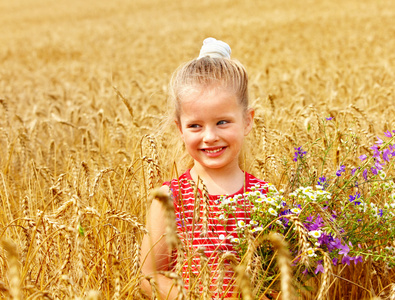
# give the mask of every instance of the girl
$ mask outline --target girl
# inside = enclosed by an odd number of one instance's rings
[[[211,298],[224,298],[237,297],[232,291],[232,273],[229,262],[225,263],[225,278],[221,279],[222,286],[218,287],[217,280],[219,276],[218,266],[221,253],[228,251],[235,252],[232,242],[237,236],[235,231],[237,222],[241,220],[248,222],[248,212],[240,209],[235,210],[234,217],[230,217],[225,225],[221,220],[221,210],[219,204],[220,195],[238,195],[251,190],[252,187],[264,185],[264,182],[245,172],[239,167],[239,157],[245,136],[252,130],[254,111],[248,104],[248,80],[246,71],[240,63],[230,58],[231,48],[224,42],[209,38],[204,41],[199,57],[180,67],[173,76],[169,91],[175,106],[175,122],[188,152],[193,159],[193,167],[178,178],[164,184],[161,190],[172,195],[177,219],[178,234],[184,246],[193,257],[191,261],[183,265],[182,276],[187,287],[189,282],[190,271],[198,277],[200,267],[199,252],[203,251],[208,260],[208,266],[211,271]],[[145,235],[142,244],[142,270],[145,275],[151,275],[158,271],[166,271],[174,269],[174,260],[163,236],[165,232],[165,212],[160,203],[154,199],[147,217],[147,226],[151,236]],[[196,203],[194,186],[202,180],[208,193],[208,217],[201,212],[200,218],[193,217]],[[156,278],[160,294],[163,299],[176,299],[177,289],[173,287],[173,280],[157,273]],[[142,288],[151,294],[149,282],[143,281]],[[243,205],[243,198],[236,196],[237,201]],[[200,198],[204,198],[204,193],[199,189]]]

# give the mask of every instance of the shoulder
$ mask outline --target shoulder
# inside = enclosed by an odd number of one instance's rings
[[[246,179],[248,186],[253,186],[257,184],[261,185],[265,185],[269,183],[265,181],[256,177],[253,175],[246,172]]]
[[[167,189],[173,197],[173,199],[176,206],[181,200],[182,199],[186,200],[184,199],[194,198],[194,190],[190,182],[191,182],[192,178],[190,176],[189,170],[188,170],[178,178],[177,178],[170,181],[164,183],[162,187],[163,189],[163,187],[167,188]]]
[[[190,178],[189,171],[188,169],[186,172],[177,178],[171,180],[163,183],[163,186],[167,186],[172,192],[177,191],[180,189],[183,190],[187,184],[188,186],[189,184],[188,182]]]
[[[253,190],[255,188],[260,190],[263,192],[267,193],[268,186],[271,185],[268,182],[258,178],[253,175],[246,172],[246,190],[249,191]]]

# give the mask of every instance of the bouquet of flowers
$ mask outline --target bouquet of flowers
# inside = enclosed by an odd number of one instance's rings
[[[240,204],[239,198],[244,198],[244,206],[251,212],[248,219],[238,220],[237,227],[237,237],[231,239],[241,258],[245,256],[253,240],[257,240],[273,231],[280,233],[288,243],[290,252],[293,258],[294,276],[301,285],[314,275],[331,271],[336,266],[362,263],[369,260],[384,262],[389,269],[395,265],[395,251],[392,243],[395,237],[395,200],[394,161],[395,154],[394,131],[383,134],[388,141],[380,139],[371,147],[372,153],[359,156],[361,166],[351,167],[341,164],[336,172],[330,176],[321,175],[314,184],[294,185],[292,191],[277,190],[275,186],[269,183],[262,186],[257,185],[252,191],[230,198],[225,196],[220,199],[223,212],[219,219],[226,220],[234,211],[234,206]],[[273,258],[274,251],[267,241],[262,240],[255,251],[255,255],[260,257],[261,271],[260,289],[267,289],[276,277],[276,270]],[[294,158],[300,174],[306,166],[307,153],[302,147],[295,148]]]

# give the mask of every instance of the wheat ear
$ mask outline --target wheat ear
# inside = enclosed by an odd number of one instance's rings
[[[205,249],[203,247],[199,247],[197,251],[199,255],[200,261],[200,271],[202,286],[203,286],[202,297],[204,299],[211,299],[210,294],[210,279],[211,271],[208,265],[208,259],[204,252]]]
[[[159,273],[173,280],[174,282],[174,284],[178,291],[177,300],[187,300],[187,295],[183,280],[182,279],[178,274],[174,272],[165,271],[161,271],[157,273]]]
[[[395,283],[392,283],[391,286],[391,288],[388,299],[391,300],[395,300]]]
[[[252,294],[252,289],[250,279],[246,272],[246,268],[244,264],[239,264],[235,269],[237,283],[242,296],[242,300],[253,300],[254,298]]]
[[[165,210],[166,228],[166,240],[170,251],[178,247],[181,243],[177,234],[176,219],[175,215],[173,202],[171,198],[168,194],[163,192],[157,189],[152,192],[151,197],[158,200],[163,206]]]
[[[283,236],[277,233],[272,232],[268,234],[268,238],[274,247],[277,251],[277,259],[278,265],[281,275],[281,285],[282,299],[290,299],[288,300],[294,299],[294,293],[292,285],[292,277],[291,260],[291,256],[288,249],[288,245],[285,240]]]
[[[217,280],[217,289],[216,293],[220,295],[223,291],[223,285],[224,277],[226,272],[225,267],[225,262],[229,260],[230,265],[234,268],[236,267],[238,263],[238,259],[236,255],[234,253],[227,251],[222,254],[220,258],[218,266],[219,274]]]
[[[202,230],[200,236],[202,237],[207,236],[208,230],[209,209],[209,194],[206,186],[203,181],[201,181],[202,185],[203,201],[203,206],[202,225]]]
[[[321,285],[317,296],[317,300],[322,300],[326,299],[327,294],[330,283],[330,279],[333,272],[331,259],[328,253],[324,251],[321,251],[323,255],[323,259],[324,265],[325,270],[322,276],[321,283]]]
[[[307,238],[308,234],[306,229],[305,228],[302,223],[296,215],[292,215],[291,217],[290,215],[290,220],[294,223],[295,229],[298,235],[299,244],[301,251],[301,262],[306,265],[308,265],[307,251],[310,246],[310,245]]]

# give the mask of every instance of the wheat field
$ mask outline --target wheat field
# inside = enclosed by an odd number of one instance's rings
[[[232,47],[232,56],[243,63],[249,74],[251,104],[256,110],[255,127],[249,138],[243,157],[244,169],[280,188],[287,188],[295,168],[292,164],[294,148],[303,145],[313,154],[325,148],[321,119],[331,116],[335,120],[327,125],[328,137],[335,141],[326,159],[325,168],[320,170],[321,160],[317,155],[310,160],[311,176],[317,178],[322,173],[335,172],[339,165],[357,166],[358,155],[370,153],[370,147],[383,132],[395,129],[395,21],[395,2],[388,0],[341,0],[327,1],[307,0],[243,1],[239,0],[195,1],[144,0],[84,1],[15,0],[0,2],[0,61],[0,220],[0,299],[144,299],[139,288],[140,279],[139,245],[145,230],[145,214],[151,200],[150,191],[185,170],[188,163],[180,140],[168,114],[167,87],[172,73],[180,64],[197,56],[203,39],[210,36],[226,41]],[[300,294],[301,299],[395,299],[395,271],[379,263],[369,262],[357,267],[352,265],[338,273],[324,295],[317,293],[325,278],[317,276],[312,282],[313,290]],[[341,156],[352,151],[353,155]]]

